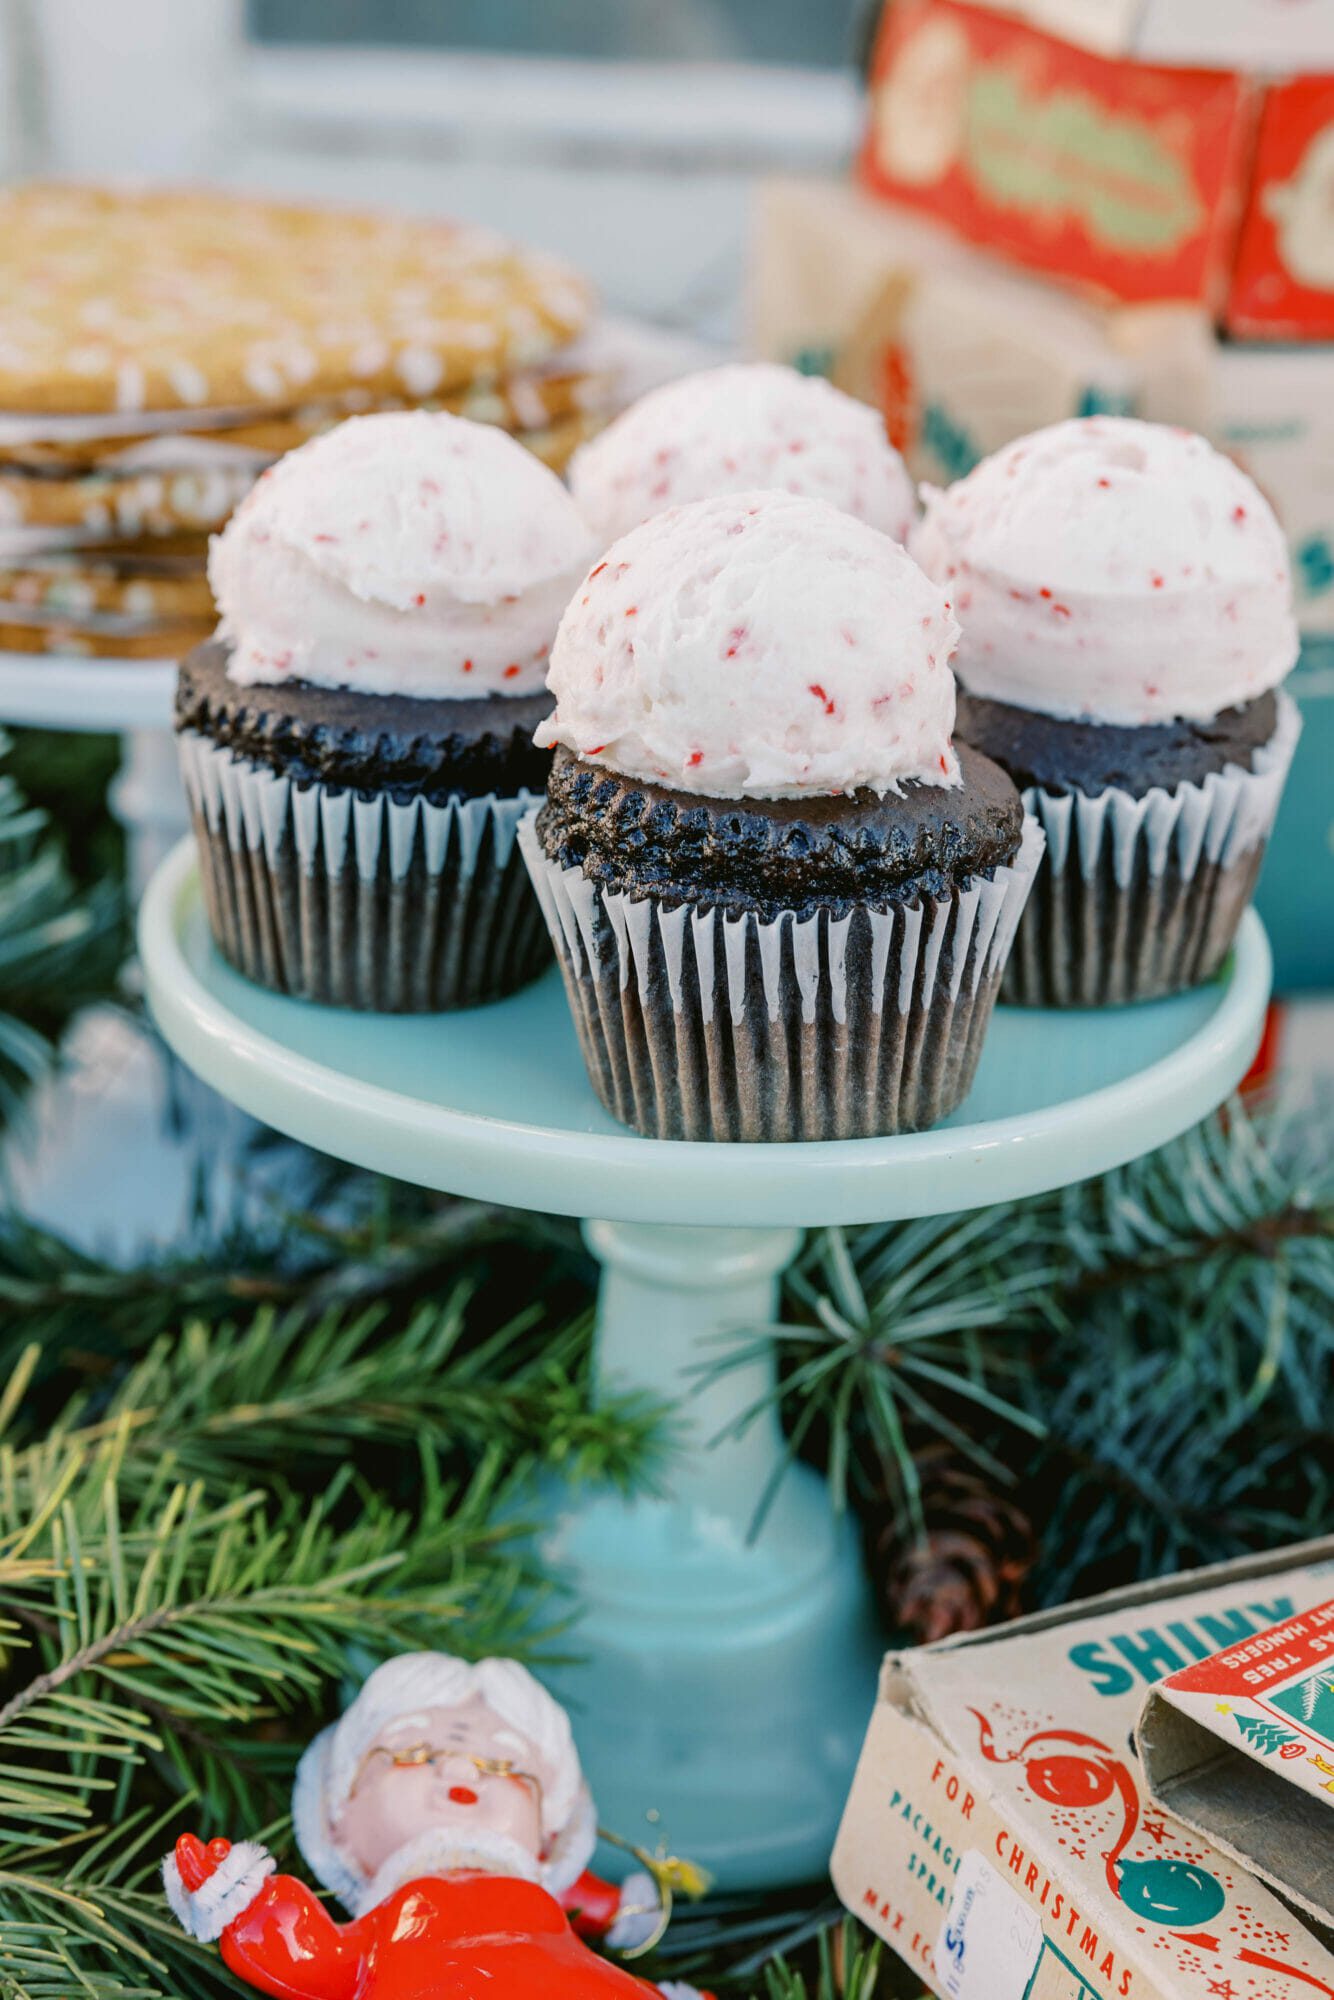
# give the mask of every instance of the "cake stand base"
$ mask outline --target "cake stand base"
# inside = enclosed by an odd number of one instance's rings
[[[570,1708],[579,1749],[604,1824],[623,1837],[690,1857],[728,1888],[809,1880],[824,1870],[869,1713],[880,1649],[853,1521],[831,1512],[822,1479],[807,1465],[784,1466],[785,1451],[772,1403],[773,1354],[711,1378],[708,1371],[729,1338],[773,1323],[779,1274],[800,1245],[796,1229],[698,1228],[592,1222],[584,1233],[604,1266],[597,1321],[597,1374],[606,1391],[639,1390],[677,1411],[669,1496],[627,1500],[617,1493],[555,1498],[538,1546],[547,1564],[571,1583],[581,1612],[573,1640],[587,1661],[544,1676]],[[722,1450],[710,1446],[754,1410],[758,1413]],[[776,1484],[774,1503],[757,1526],[759,1501]]]

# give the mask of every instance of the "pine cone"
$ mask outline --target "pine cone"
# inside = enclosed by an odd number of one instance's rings
[[[876,1592],[889,1625],[923,1643],[1002,1622],[1020,1612],[1022,1586],[1037,1554],[1031,1523],[1012,1497],[997,1488],[977,1467],[942,1443],[932,1443],[913,1454],[920,1484],[924,1533],[916,1538],[905,1520],[901,1503],[887,1504],[868,1522],[868,1561]]]

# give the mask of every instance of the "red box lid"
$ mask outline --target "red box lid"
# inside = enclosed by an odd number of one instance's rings
[[[1126,302],[1194,301],[1221,313],[1238,230],[1257,105],[1254,86],[1233,72],[1159,67],[1094,55],[1011,18],[951,0],[892,0],[882,19],[873,65],[871,114],[859,164],[860,179],[872,191],[932,213],[970,241],[1085,290]]]

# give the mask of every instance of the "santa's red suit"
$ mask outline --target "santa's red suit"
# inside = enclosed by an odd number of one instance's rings
[[[650,2000],[660,2000],[657,1990],[591,1951],[575,1932],[574,1924],[594,1935],[605,1928],[619,1893],[587,1875],[568,1893],[573,1919],[544,1887],[518,1878],[460,1871],[408,1881],[355,1921],[337,1924],[314,1893],[294,1877],[269,1873],[248,1902],[222,1929],[219,1940],[224,1961],[239,1978],[281,2000]],[[232,1851],[224,1841],[203,1844],[188,1834],[177,1843],[175,1858],[182,1886],[188,1894],[202,1887]]]

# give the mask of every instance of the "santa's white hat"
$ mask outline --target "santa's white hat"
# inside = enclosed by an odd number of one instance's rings
[[[573,1884],[589,1864],[597,1839],[594,1807],[583,1777],[567,1714],[527,1669],[515,1661],[493,1657],[473,1664],[440,1652],[401,1655],[374,1670],[341,1718],[315,1738],[299,1762],[293,1794],[293,1826],[303,1857],[320,1882],[357,1915],[374,1900],[366,1873],[337,1840],[333,1824],[351,1792],[361,1763],[382,1732],[404,1717],[428,1708],[458,1706],[474,1696],[534,1747],[543,1769],[542,1830],[547,1855],[536,1872],[545,1886],[558,1896]]]

